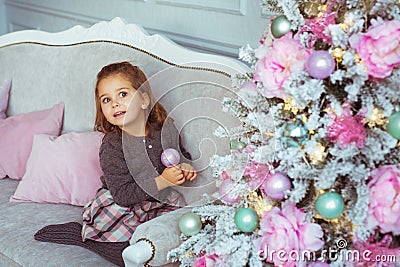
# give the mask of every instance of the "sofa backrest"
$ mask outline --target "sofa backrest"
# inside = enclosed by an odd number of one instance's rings
[[[7,114],[9,116],[48,108],[62,101],[65,105],[63,132],[81,132],[93,130],[95,114],[94,90],[96,75],[103,66],[113,62],[129,61],[141,68],[148,77],[156,99],[160,101],[175,120],[176,125],[182,132],[185,146],[197,160],[197,168],[201,169],[202,183],[210,179],[209,160],[213,154],[229,154],[229,140],[218,139],[212,134],[218,126],[231,126],[239,124],[236,119],[222,112],[220,103],[223,97],[231,95],[231,78],[238,73],[248,72],[248,68],[238,61],[221,56],[204,54],[188,50],[159,35],[148,36],[139,26],[125,23],[118,18],[109,22],[101,22],[87,29],[77,26],[61,33],[49,33],[33,30],[12,33],[0,37],[0,80],[12,78],[12,86]]]

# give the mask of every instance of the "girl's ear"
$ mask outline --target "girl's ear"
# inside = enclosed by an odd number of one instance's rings
[[[150,103],[150,99],[147,93],[142,93],[142,109],[146,110],[148,107]]]

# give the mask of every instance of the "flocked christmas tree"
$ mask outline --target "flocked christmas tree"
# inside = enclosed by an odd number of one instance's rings
[[[168,254],[170,259],[181,262],[181,266],[372,266],[395,266],[400,264],[400,23],[400,2],[396,0],[355,0],[319,1],[272,0],[261,3],[264,10],[275,13],[260,41],[260,46],[254,49],[247,45],[240,50],[238,57],[252,65],[252,72],[235,78],[233,88],[237,93],[237,98],[225,98],[222,104],[223,110],[238,117],[243,124],[233,129],[218,129],[215,134],[223,138],[231,138],[231,155],[217,155],[212,160],[221,200],[211,204],[193,208],[193,213],[185,214],[180,221],[183,243]]]

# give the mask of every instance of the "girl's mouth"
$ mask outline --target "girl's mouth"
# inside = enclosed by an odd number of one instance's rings
[[[113,114],[114,119],[115,118],[119,118],[124,116],[126,112],[127,111],[119,111]]]

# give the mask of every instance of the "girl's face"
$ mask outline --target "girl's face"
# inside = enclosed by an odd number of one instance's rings
[[[98,83],[98,94],[100,98],[101,108],[104,115],[108,122],[122,129],[122,126],[133,123],[132,127],[145,126],[145,111],[148,105],[147,97],[143,94],[139,93],[123,75],[118,74],[116,75],[110,76],[103,79]],[[128,122],[126,119],[127,117],[128,107],[129,105],[129,111]]]

